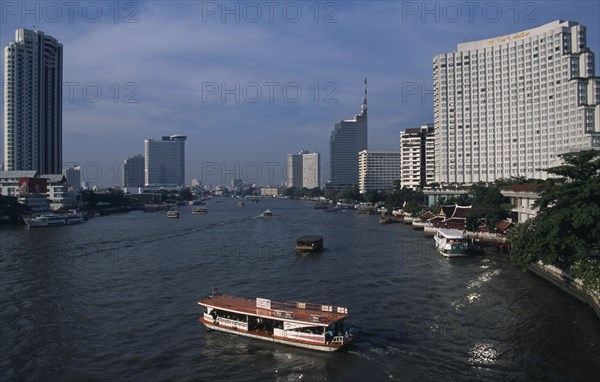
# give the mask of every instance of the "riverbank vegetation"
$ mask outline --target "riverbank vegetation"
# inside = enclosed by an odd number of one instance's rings
[[[548,169],[549,173],[559,176],[561,181],[543,191],[535,206],[540,209],[537,216],[516,227],[509,236],[511,243],[511,257],[514,262],[524,267],[530,264],[540,261],[547,265],[553,265],[567,272],[573,277],[582,279],[586,286],[600,291],[600,260],[598,254],[600,246],[600,151],[589,151],[582,154],[565,156],[564,165]]]

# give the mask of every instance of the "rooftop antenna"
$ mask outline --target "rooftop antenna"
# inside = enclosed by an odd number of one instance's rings
[[[361,114],[366,114],[367,110],[367,78],[365,78],[364,83],[364,94],[363,101],[361,107]]]

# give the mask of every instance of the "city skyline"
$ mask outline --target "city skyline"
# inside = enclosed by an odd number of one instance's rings
[[[267,8],[262,10],[262,18],[257,20],[243,3],[231,3],[234,14],[223,13],[219,3],[206,2],[192,3],[120,3],[119,12],[103,3],[89,3],[87,8],[100,7],[102,18],[82,13],[82,5],[71,14],[63,8],[60,18],[38,2],[22,10],[22,3],[12,3],[17,9],[2,5],[0,40],[4,48],[13,37],[15,29],[34,27],[64,44],[63,130],[63,167],[81,163],[83,180],[102,186],[119,186],[119,164],[126,158],[143,150],[142,138],[178,132],[189,137],[185,183],[196,177],[207,184],[219,184],[225,172],[236,172],[249,183],[280,184],[285,175],[286,154],[298,147],[309,147],[328,158],[328,138],[334,123],[356,112],[362,77],[369,77],[370,86],[369,147],[376,150],[396,150],[399,131],[433,121],[433,80],[431,70],[432,59],[437,54],[453,51],[458,43],[511,34],[559,19],[576,21],[588,28],[588,45],[594,53],[599,53],[598,4],[591,2],[559,2],[520,2],[516,8],[506,3],[492,3],[501,13],[495,17],[491,6],[475,8],[470,12],[459,3],[433,3],[425,10],[419,2],[381,2],[319,3],[318,12],[307,3],[281,2],[270,20]],[[302,15],[298,21],[292,17],[294,3],[301,7]],[[296,101],[294,90],[302,90],[302,97]],[[326,183],[328,174],[324,173],[321,182]],[[461,16],[452,13],[458,6]]]

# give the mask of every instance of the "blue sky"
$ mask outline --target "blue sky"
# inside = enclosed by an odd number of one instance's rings
[[[0,5],[0,41],[3,47],[14,39],[15,28],[35,28],[58,39],[64,46],[63,151],[64,163],[81,163],[85,180],[103,186],[118,186],[119,165],[126,157],[143,152],[143,139],[175,134],[186,134],[186,181],[196,178],[208,184],[228,183],[233,175],[251,183],[281,185],[287,155],[304,149],[321,153],[324,168],[327,164],[329,137],[336,121],[350,118],[360,110],[364,77],[368,77],[369,103],[369,150],[398,150],[400,131],[433,121],[432,56],[457,49],[455,44],[509,34],[560,19],[576,21],[587,26],[588,47],[600,54],[600,6],[598,1],[474,1],[470,2],[378,1],[278,1],[238,2],[184,1],[111,1],[41,2],[3,1]]]

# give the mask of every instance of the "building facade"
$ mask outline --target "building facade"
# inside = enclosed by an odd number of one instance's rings
[[[575,22],[558,20],[541,26],[510,35],[459,44],[455,52],[436,55],[433,60],[434,88],[434,120],[436,139],[436,161],[435,181],[441,183],[471,183],[520,176],[545,179],[548,174],[541,169],[560,165],[560,154],[600,147],[600,80],[595,74],[594,54],[586,45],[586,27]]]
[[[62,168],[62,101],[63,71],[63,47],[56,39],[39,31],[24,29],[16,29],[15,41],[8,44],[4,50],[4,170],[11,171],[33,170],[46,174],[61,174]]]
[[[143,188],[145,184],[145,158],[140,154],[133,156],[128,158],[124,160],[122,167],[122,187],[128,189]]]
[[[287,187],[307,188],[309,189],[320,188],[321,184],[321,178],[320,169],[321,163],[320,158],[320,154],[316,152],[310,154],[307,150],[303,150],[296,154],[287,154]]]
[[[185,144],[186,136],[180,135],[173,135],[171,136],[163,136],[161,140],[146,139],[144,145],[145,171],[145,187],[150,188],[175,188],[185,186]]]
[[[81,165],[74,165],[76,166],[69,167],[62,172],[66,179],[67,185],[71,190],[77,190],[81,189]]]
[[[295,154],[287,154],[287,179],[286,183],[287,187],[291,187],[302,188],[302,155],[304,151],[299,152],[301,153]]]
[[[355,115],[353,119],[349,120],[343,120],[336,123],[330,137],[330,146],[329,178],[327,188],[340,190],[341,189],[358,185],[359,170],[358,167],[358,152],[368,149],[368,143],[367,130],[368,126],[367,111],[367,82],[365,78],[365,84],[364,95],[360,114]]]
[[[401,177],[400,175],[401,186],[415,190],[418,188],[422,188],[429,184],[434,182],[435,172],[435,141],[434,128],[433,123],[416,128],[410,128],[400,133]]]
[[[396,151],[372,151],[364,150],[359,153],[359,189],[360,193],[365,193],[372,190],[386,190],[392,188],[395,181],[400,180],[401,172],[400,153]]]

